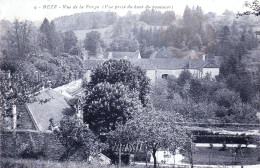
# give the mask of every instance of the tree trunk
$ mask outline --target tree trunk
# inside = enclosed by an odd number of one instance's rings
[[[146,151],[146,166],[147,168],[148,160],[148,151]]]
[[[191,161],[190,159],[191,164],[191,168],[193,168],[193,150],[191,150]]]
[[[153,149],[152,156],[153,154],[154,162],[154,168],[156,168],[157,163],[156,162],[156,149]]]
[[[118,167],[121,168],[121,141],[119,144],[119,149],[118,153],[119,159]]]

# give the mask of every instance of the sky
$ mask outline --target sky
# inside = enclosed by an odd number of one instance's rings
[[[172,10],[178,15],[182,15],[187,4],[190,7],[198,5],[202,7],[204,13],[211,12],[218,13],[216,14],[220,15],[227,9],[237,13],[238,11],[242,12],[248,10],[246,7],[244,7],[245,0],[141,0],[87,0],[0,0],[0,19],[5,19],[11,21],[15,19],[24,20],[39,21],[46,17],[51,20],[57,17],[78,13],[96,11],[108,11],[117,12],[121,16],[125,15],[129,10],[133,13],[139,13],[143,11],[147,6],[150,10],[153,6],[167,7],[169,11]],[[71,9],[67,9],[68,6],[71,6]],[[248,0],[249,2],[254,0]]]

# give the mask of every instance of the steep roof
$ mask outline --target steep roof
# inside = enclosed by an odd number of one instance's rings
[[[204,68],[219,68],[221,63],[222,63],[223,59],[223,57],[221,56],[212,56],[214,57],[209,57],[202,66]]]
[[[31,103],[26,103],[27,109],[30,114],[32,119],[40,131],[47,131],[50,125],[49,119],[53,118],[54,125],[55,124],[57,124],[63,117],[63,115],[70,115],[74,114],[74,110],[70,107],[65,99],[66,97],[63,95],[57,92],[52,89],[46,89],[42,91],[35,97],[36,99],[37,100]]]
[[[146,70],[155,70],[155,68],[152,64],[150,59],[129,59],[130,62],[135,66],[139,66],[141,69]]]
[[[135,66],[140,66],[141,69],[146,70],[153,70],[155,69],[150,60],[151,59],[140,59],[134,58],[136,59],[126,59],[129,61]],[[101,64],[109,59],[94,59],[92,60],[86,60],[85,62],[85,66],[87,70],[90,70],[96,67],[100,64]]]
[[[219,68],[219,66],[213,62],[208,62],[210,61],[206,62],[203,66],[203,68]]]
[[[204,60],[200,58],[198,59],[190,59],[189,62],[189,69],[196,69],[201,68],[205,61],[202,61]]]
[[[214,56],[214,60],[216,65],[220,67],[220,63],[221,64],[223,60],[223,56]]]
[[[151,62],[156,69],[163,69],[170,70],[179,69],[183,69],[188,68],[189,64],[188,58],[154,58],[156,59],[151,59]]]
[[[80,94],[82,87],[83,80],[81,79],[77,80],[76,80],[64,85],[58,87],[53,89],[55,91],[60,93],[66,97],[72,97],[76,95]]]

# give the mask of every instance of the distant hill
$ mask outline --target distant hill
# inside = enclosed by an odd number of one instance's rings
[[[79,30],[95,29],[104,28],[108,26],[109,25],[113,24],[117,21],[118,17],[118,16],[116,13],[112,12],[87,12],[85,13],[80,13],[68,16],[64,16],[54,19],[54,22],[58,31],[62,31]]]
[[[101,35],[103,41],[108,44],[110,43],[112,39],[111,38],[113,29],[113,25],[108,25],[108,26],[104,28],[92,29],[87,29],[77,30],[73,30],[79,41],[84,41],[86,36],[86,33],[88,33],[92,31],[98,31]]]

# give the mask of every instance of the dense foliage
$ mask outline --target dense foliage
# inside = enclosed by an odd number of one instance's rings
[[[96,84],[91,90],[87,90],[86,97],[86,101],[84,111],[84,121],[88,123],[91,129],[96,133],[106,133],[110,131],[115,129],[118,123],[124,123],[131,118],[133,114],[141,112],[142,106],[141,102],[138,98],[138,92],[134,91],[130,91],[127,86],[123,85],[123,83],[119,82],[112,84],[105,82]]]
[[[82,149],[83,153],[83,156],[86,161],[88,160],[90,156],[95,156],[99,154],[102,148],[103,150],[104,146],[98,139],[90,129],[84,124],[77,120],[67,117],[64,118],[64,119],[60,121],[60,124],[58,128],[54,130],[54,132],[61,143],[64,147],[65,148],[65,152],[61,158],[59,159],[64,160],[68,160],[70,156],[71,156],[76,152],[81,149]]]
[[[245,95],[256,98],[254,92],[244,91],[241,95],[240,90],[235,89],[234,85],[230,86],[224,81],[218,81],[211,79],[209,75],[202,79],[193,78],[189,73],[189,71],[183,71],[178,78],[172,77],[170,76],[167,80],[157,81],[153,89],[152,102],[156,109],[160,109],[164,110],[175,111],[182,115],[187,121],[196,122],[220,122],[243,123],[255,123],[259,122],[256,116],[256,113],[259,112],[259,109],[254,101],[249,100],[245,101]],[[243,84],[243,80],[237,80],[236,83],[238,85]],[[245,85],[241,90],[247,88]]]
[[[150,81],[143,70],[142,71],[140,67],[135,67],[127,60],[109,60],[100,65],[92,71],[91,78],[91,80],[89,84],[90,89],[96,85],[100,83],[107,82],[111,84],[115,84],[119,82],[120,82],[124,83],[122,84],[128,86],[130,91],[137,91],[139,96],[140,101],[142,102],[143,106],[147,106],[149,103],[149,98],[148,98],[150,91]]]

